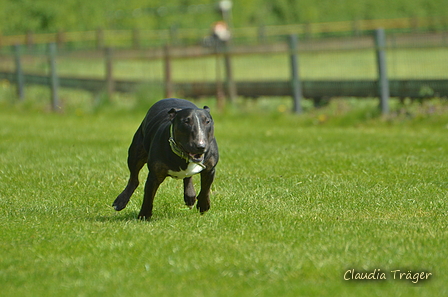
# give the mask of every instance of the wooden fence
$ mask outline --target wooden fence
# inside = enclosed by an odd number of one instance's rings
[[[53,33],[37,34],[30,32],[21,35],[7,36],[2,36],[0,31],[0,48],[15,45],[26,45],[30,47],[40,44],[56,43],[60,49],[66,44],[82,44],[82,48],[88,44],[99,49],[106,47],[126,47],[135,49],[158,45],[198,42],[209,34],[209,29],[174,29],[154,30],[135,29],[129,30],[108,30],[100,29],[87,31],[73,32],[60,31]],[[358,36],[365,33],[369,34],[377,28],[383,28],[387,30],[402,30],[409,32],[448,30],[448,20],[444,18],[413,17],[415,18],[384,19],[332,22],[253,27],[233,28],[232,35],[235,40],[250,40],[257,39],[260,43],[271,37],[291,35],[298,35],[306,37],[318,36],[324,34],[349,33]]]
[[[306,51],[312,51],[319,46],[316,41],[302,42],[298,47],[295,35],[290,36],[289,42],[251,46],[235,46],[218,50],[196,46],[186,47],[176,47],[168,46],[145,50],[113,50],[109,49],[89,52],[90,59],[105,59],[104,76],[100,78],[93,78],[57,75],[56,52],[56,45],[52,44],[48,51],[48,72],[44,74],[25,73],[19,45],[15,47],[16,52],[13,59],[5,55],[1,56],[0,60],[8,58],[14,61],[15,69],[5,70],[0,69],[0,80],[5,79],[17,85],[18,98],[23,98],[25,90],[24,85],[31,84],[50,86],[52,91],[51,105],[56,108],[58,101],[58,87],[82,89],[93,92],[106,92],[110,95],[114,92],[133,92],[141,85],[156,85],[165,87],[166,98],[175,95],[188,98],[206,96],[216,96],[222,106],[225,94],[231,100],[236,96],[250,97],[269,96],[292,96],[295,113],[300,111],[301,97],[310,98],[318,104],[322,98],[337,97],[379,97],[381,110],[387,114],[389,96],[403,98],[448,97],[448,79],[408,79],[404,80],[388,79],[386,61],[387,47],[385,40],[384,30],[376,30],[375,36],[366,36],[342,41],[337,39],[323,40],[326,51],[334,51],[336,47],[342,48],[370,49],[376,52],[377,79],[369,80],[364,79],[350,80],[301,80],[299,68],[300,54]],[[272,53],[289,55],[290,80],[247,81],[243,80],[235,81],[232,66],[232,57],[257,54],[262,55]],[[225,79],[213,81],[195,81],[179,82],[172,79],[172,63],[175,59],[214,57],[225,59]],[[163,61],[163,80],[136,80],[116,79],[114,72],[114,59],[137,59],[156,59]],[[444,34],[426,36],[426,42],[433,42],[435,46],[446,48]],[[398,38],[393,43],[398,44],[409,39],[415,41],[421,35],[403,35],[402,39]],[[70,55],[83,55],[73,51]],[[350,48],[350,40],[354,47]]]

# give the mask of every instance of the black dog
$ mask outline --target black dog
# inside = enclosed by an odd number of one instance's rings
[[[152,214],[154,196],[159,186],[167,176],[184,180],[184,198],[186,205],[192,208],[196,201],[196,194],[191,177],[197,173],[201,173],[201,190],[197,198],[197,207],[202,214],[210,209],[210,188],[215,176],[215,167],[219,158],[218,149],[214,134],[214,124],[207,105],[202,110],[187,100],[170,98],[161,100],[152,106],[135,134],[128,152],[128,165],[130,172],[130,177],[126,187],[113,203],[114,210],[120,211],[125,208],[131,196],[139,184],[138,175],[145,162],[150,170],[145,185],[143,202],[138,218],[143,219],[149,219]]]

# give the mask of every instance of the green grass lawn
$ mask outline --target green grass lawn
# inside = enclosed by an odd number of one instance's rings
[[[439,296],[447,294],[448,268],[446,245],[448,238],[448,130],[446,118],[425,118],[390,122],[379,119],[345,127],[330,120],[321,124],[313,120],[314,115],[303,116],[239,113],[219,114],[215,111],[215,128],[221,155],[213,188],[211,210],[204,215],[184,210],[181,181],[167,179],[157,193],[152,222],[136,221],[144,187],[139,187],[125,210],[117,213],[110,206],[127,181],[126,155],[129,142],[145,113],[141,112],[106,112],[94,114],[50,114],[2,106],[0,110],[0,278],[2,296]],[[344,281],[344,273],[350,269],[365,273],[380,269],[388,275],[384,281]],[[410,280],[394,280],[391,271],[399,269],[403,272],[431,272],[430,279],[413,284]]]

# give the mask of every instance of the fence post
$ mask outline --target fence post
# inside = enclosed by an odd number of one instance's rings
[[[222,80],[221,75],[221,63],[222,51],[223,51],[221,42],[217,41],[215,41],[215,46],[216,68],[216,92],[217,106],[218,110],[223,110],[225,105],[225,100],[224,89]]]
[[[102,28],[98,28],[96,31],[96,46],[98,50],[100,50],[104,48],[104,30]]]
[[[309,22],[307,22],[306,24],[305,22],[304,29],[304,33],[305,33],[304,35],[306,39],[310,39],[312,36],[313,28],[312,30],[313,24]]]
[[[172,97],[174,92],[173,91],[172,74],[172,70],[170,54],[170,49],[168,44],[166,44],[164,48],[164,70],[165,90],[165,98],[170,98]]]
[[[266,43],[266,27],[263,25],[261,25],[258,29],[258,42],[259,44],[263,44]]]
[[[375,32],[376,56],[377,56],[378,81],[378,89],[380,100],[380,107],[383,114],[387,114],[389,111],[389,93],[390,95],[389,87],[389,83],[387,75],[386,47],[386,38],[384,29],[376,29]]]
[[[297,35],[290,35],[289,42],[290,57],[291,77],[291,83],[293,102],[293,111],[296,113],[301,113],[302,111],[301,105],[302,95],[302,89],[300,77],[299,72],[298,49],[298,39]]]
[[[28,48],[28,49],[32,49],[32,48],[34,45],[34,37],[32,31],[27,31],[26,35],[25,36],[25,42]]]
[[[178,36],[178,29],[176,25],[172,25],[170,28],[170,40],[171,44],[175,45],[179,43]]]
[[[59,30],[56,35],[56,41],[59,49],[62,49],[64,47],[65,39],[65,33],[63,31]]]
[[[59,84],[59,80],[57,75],[56,62],[56,49],[57,47],[55,43],[50,43],[48,46],[48,52],[50,71],[50,77],[51,99],[51,107],[53,111],[57,111],[59,107],[59,99],[58,94]]]
[[[112,49],[108,46],[105,50],[106,78],[106,89],[109,100],[111,99],[115,89],[113,75],[113,56]]]
[[[19,99],[21,102],[24,98],[24,78],[22,65],[21,60],[21,49],[20,45],[16,44],[18,45],[14,45],[15,66],[16,72],[17,93]]]
[[[416,33],[418,31],[419,25],[419,21],[417,17],[415,16],[411,18],[410,19],[410,26],[413,32]]]
[[[353,35],[357,37],[359,37],[361,35],[361,31],[360,24],[359,20],[356,19],[352,21]]]
[[[133,49],[140,49],[140,30],[135,28],[135,29],[132,30],[132,45]]]
[[[235,82],[233,78],[233,70],[231,60],[231,55],[229,50],[229,46],[228,42],[225,42],[224,47],[225,48],[224,53],[226,76],[227,91],[228,93],[229,99],[231,103],[234,103],[237,96],[237,90]]]

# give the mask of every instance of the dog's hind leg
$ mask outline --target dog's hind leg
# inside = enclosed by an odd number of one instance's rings
[[[125,208],[135,190],[139,186],[139,181],[138,176],[140,171],[144,165],[147,161],[148,155],[144,148],[143,141],[143,136],[140,127],[135,134],[132,142],[129,148],[128,155],[128,166],[130,173],[130,177],[128,183],[126,187],[123,191],[115,200],[112,205],[115,210],[119,211]]]

